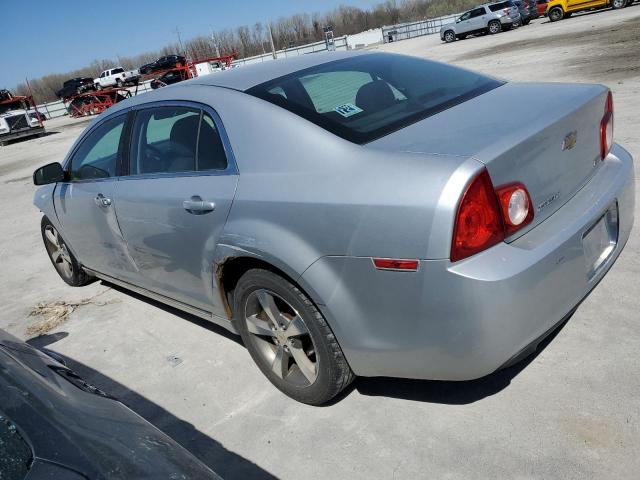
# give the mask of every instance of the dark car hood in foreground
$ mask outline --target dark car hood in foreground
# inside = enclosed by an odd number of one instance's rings
[[[27,478],[63,478],[50,476],[54,463],[93,479],[156,478],[187,479],[213,479],[220,478],[174,441],[116,400],[83,391],[52,370],[62,366],[43,353],[0,330],[0,412],[16,425],[23,438],[30,443],[35,455],[35,466]],[[47,477],[36,475],[47,470]]]

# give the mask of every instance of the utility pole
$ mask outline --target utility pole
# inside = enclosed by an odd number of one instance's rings
[[[267,26],[270,43],[273,59],[277,59],[277,57],[273,39],[271,27],[271,21],[267,22]]]
[[[220,58],[220,53],[218,44],[216,43],[213,29],[211,25],[210,24],[210,28],[211,40],[215,49],[216,57]]]
[[[181,39],[180,32],[177,26],[176,26],[175,30],[180,48],[181,52],[181,54],[186,55]]]

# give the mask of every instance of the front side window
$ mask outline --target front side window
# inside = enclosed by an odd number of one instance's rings
[[[117,166],[120,149],[120,141],[126,118],[126,114],[121,116],[108,120],[98,127],[84,139],[82,143],[74,155],[71,162],[71,180],[88,180],[112,177],[116,175]]]
[[[459,21],[464,21],[469,19],[471,15],[471,12],[465,12],[459,19]]]
[[[201,170],[221,170],[226,168],[227,162],[222,142],[212,119],[205,113],[198,109],[177,107],[159,107],[137,112],[132,132],[129,174],[133,175],[187,172]]]
[[[479,74],[436,62],[395,54],[378,53],[355,56],[318,65],[272,80],[249,89],[245,92],[286,109],[347,140],[362,144],[380,137],[500,86],[501,82]]]

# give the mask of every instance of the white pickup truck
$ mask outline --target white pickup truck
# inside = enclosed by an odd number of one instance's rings
[[[131,85],[135,85],[138,83],[140,76],[138,71],[126,71],[121,67],[117,67],[103,71],[98,78],[94,78],[94,85],[97,90],[114,86],[121,87]]]

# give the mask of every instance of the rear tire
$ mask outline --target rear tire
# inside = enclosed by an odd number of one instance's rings
[[[612,3],[612,9],[617,9],[624,8],[627,4],[627,0],[613,0]]]
[[[455,41],[456,40],[456,36],[454,32],[451,30],[449,30],[444,33],[444,39],[446,43],[451,43]]]
[[[488,30],[491,35],[495,34],[500,33],[502,29],[500,21],[494,20],[488,23]]]
[[[79,264],[63,239],[47,217],[43,216],[41,223],[41,232],[45,248],[52,264],[59,275],[68,285],[78,287],[88,284],[92,279]]]
[[[284,278],[268,270],[254,269],[245,273],[239,280],[233,293],[234,313],[234,322],[249,353],[262,372],[278,389],[295,400],[312,405],[320,405],[330,400],[352,382],[355,377],[349,366],[335,337],[321,313],[301,290]]]
[[[555,7],[550,10],[549,9],[548,15],[549,19],[551,22],[555,22],[563,19],[564,17],[564,12],[561,7]]]

